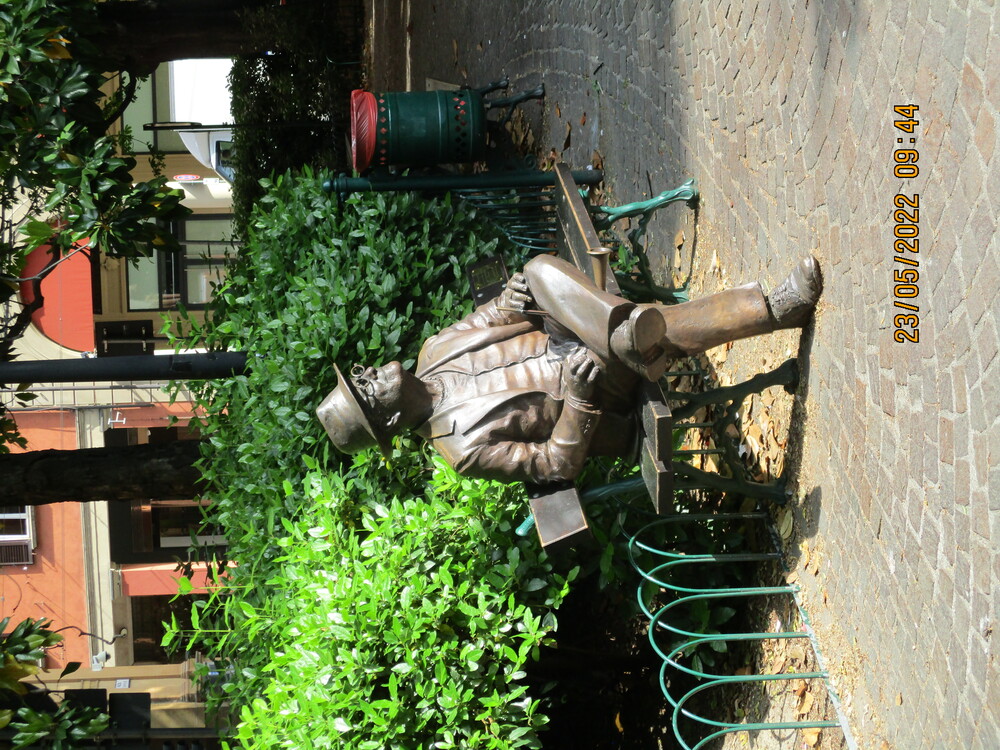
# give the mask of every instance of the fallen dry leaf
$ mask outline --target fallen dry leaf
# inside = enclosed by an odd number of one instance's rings
[[[594,150],[592,154],[592,166],[597,170],[603,170],[604,166],[603,157],[598,150]]]
[[[615,725],[619,732],[622,733],[624,732],[624,728],[621,721],[620,716],[620,712],[615,714]]]
[[[566,135],[562,147],[563,152],[571,147],[571,125],[568,121],[566,124]]]
[[[797,697],[801,698],[807,689],[807,682],[803,679],[798,679],[792,682],[792,688],[793,692]]]
[[[553,147],[545,158],[544,157],[539,168],[543,171],[551,171],[559,160],[559,156]]]
[[[561,108],[560,106],[557,102],[555,105],[555,110],[557,118],[561,118]]]
[[[580,119],[580,125],[581,127],[585,125],[587,120],[587,116],[585,112],[584,112]]]
[[[761,446],[751,435],[745,435],[743,441],[744,451],[741,452],[741,456],[749,456],[750,460],[751,464],[755,457],[761,453]]]
[[[821,730],[818,728],[802,729],[803,742],[809,747],[815,747],[818,743]]]
[[[790,538],[793,530],[793,516],[790,510],[784,510],[779,517],[779,522],[778,526],[780,535],[782,539],[786,539]]]
[[[806,692],[801,696],[801,700],[798,709],[798,715],[807,715],[811,709],[814,701],[814,696],[810,692]]]
[[[820,567],[821,555],[819,551],[815,551],[813,555],[807,568],[808,572],[815,576],[818,575],[819,567]]]
[[[679,229],[675,235],[674,240],[674,244],[675,248],[680,249],[683,245],[686,239],[685,233],[683,229]]]
[[[780,453],[774,458],[773,469],[773,474],[776,478],[783,474],[783,470],[784,454]]]
[[[903,698],[901,693],[898,693],[896,697],[896,704],[897,706],[901,706],[903,702]]]

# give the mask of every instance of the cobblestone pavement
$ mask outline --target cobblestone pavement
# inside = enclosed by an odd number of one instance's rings
[[[797,482],[797,538],[823,554],[817,574],[802,573],[805,598],[861,748],[1000,748],[1000,680],[996,661],[1000,575],[1000,365],[997,326],[1000,273],[995,235],[1000,189],[1000,155],[995,154],[1000,103],[1000,12],[980,0],[741,2],[664,3],[657,0],[525,0],[487,4],[456,0],[411,0],[408,16],[413,86],[422,90],[426,78],[480,84],[506,72],[517,87],[544,81],[550,94],[533,111],[544,153],[552,146],[575,168],[588,164],[595,149],[604,156],[610,191],[620,203],[697,176],[702,196],[693,273],[708,289],[756,278],[774,285],[798,257],[813,251],[825,271],[826,292],[815,326],[802,340],[808,380],[793,413],[806,424],[792,466]],[[919,261],[919,295],[906,301],[919,306],[919,343],[894,343],[893,272],[913,267],[893,260],[898,254]],[[894,252],[894,195],[919,196],[919,254]],[[374,86],[404,86],[401,27],[376,43]],[[671,240],[687,214],[680,209],[653,222],[650,242],[669,263]],[[919,151],[919,174],[907,180],[893,175],[895,147]],[[760,363],[761,345],[741,342],[729,360],[751,373]],[[894,128],[893,105],[919,105],[913,135]],[[790,338],[767,344],[779,356],[799,343]],[[713,254],[726,275],[712,275]]]

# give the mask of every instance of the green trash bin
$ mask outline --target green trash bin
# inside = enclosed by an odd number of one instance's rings
[[[353,91],[351,99],[352,146],[354,168],[360,173],[372,166],[402,165],[409,166],[427,166],[436,164],[470,162],[484,159],[486,151],[486,109],[481,92],[466,89],[452,91],[402,92],[371,93],[359,90]]]

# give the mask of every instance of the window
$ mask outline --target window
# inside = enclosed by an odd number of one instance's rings
[[[166,153],[186,153],[186,149],[178,133],[169,130],[159,131],[144,131],[143,126],[147,123],[172,120],[170,109],[170,66],[161,64],[148,79],[139,83],[136,89],[136,98],[126,109],[122,117],[122,125],[131,128],[135,153],[149,153],[149,143],[157,150]]]
[[[193,215],[171,227],[181,244],[180,252],[159,252],[153,257],[140,259],[137,266],[128,266],[128,302],[130,311],[175,309],[180,303],[189,308],[203,307],[210,299],[213,285],[219,284],[224,277],[224,266],[227,250],[232,249],[232,216],[227,215]]]
[[[25,565],[33,562],[33,552],[35,545],[35,536],[33,508],[29,506],[0,506],[0,565]]]

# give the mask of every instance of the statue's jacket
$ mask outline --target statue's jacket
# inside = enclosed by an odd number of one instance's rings
[[[601,388],[591,404],[574,403],[563,394],[563,365],[565,357],[582,344],[576,338],[547,333],[537,318],[498,310],[494,300],[425,342],[417,361],[416,376],[425,381],[434,381],[442,396],[432,416],[416,429],[461,475],[508,481],[552,482],[575,478],[588,454],[623,455],[631,449],[635,434],[631,413],[630,390],[636,379],[628,373],[617,373],[616,389]]]

